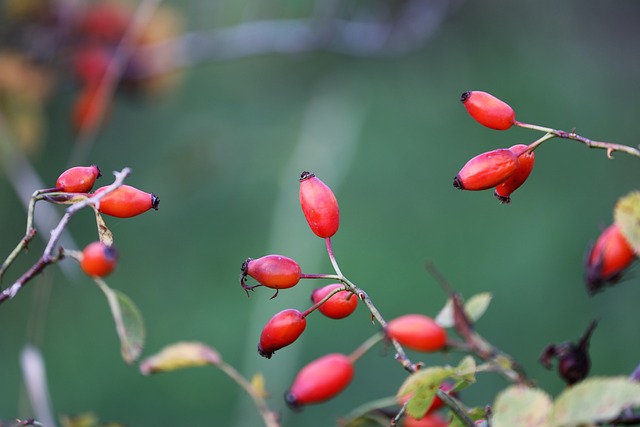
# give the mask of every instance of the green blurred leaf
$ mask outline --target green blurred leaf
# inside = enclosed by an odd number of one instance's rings
[[[402,385],[397,393],[397,397],[401,399],[407,395],[411,396],[407,403],[406,410],[407,414],[414,418],[422,418],[426,413],[434,398],[439,387],[445,379],[455,375],[455,369],[450,367],[432,367],[421,369],[408,377]]]
[[[94,209],[100,242],[108,246],[113,246],[113,234],[107,226],[102,216],[97,209]]]
[[[640,255],[640,192],[635,191],[622,198],[619,199],[614,209],[614,219],[615,223],[634,249],[637,255]]]
[[[600,377],[585,380],[563,392],[557,399],[553,407],[550,427],[567,427],[606,422],[615,418],[627,407],[640,407],[640,384],[625,377]]]
[[[98,427],[98,419],[96,415],[92,413],[81,413],[83,414],[73,415],[75,416],[63,415],[60,416],[60,422],[62,427]]]
[[[210,365],[216,365],[220,363],[221,359],[217,351],[210,347],[200,342],[179,342],[166,347],[158,353],[144,360],[140,365],[141,372],[146,375],[162,372],[169,372],[180,369]],[[258,390],[256,376],[251,383],[260,395],[264,395],[264,385],[262,378],[261,390]]]
[[[489,292],[473,295],[465,304],[465,312],[472,322],[479,320],[486,311],[491,301],[492,296]],[[452,301],[450,298],[441,310],[435,319],[435,321],[443,327],[448,328],[454,326],[453,309]]]
[[[121,345],[121,353],[126,363],[131,364],[140,356],[145,340],[145,330],[142,317],[138,309],[128,296],[118,291],[111,289],[102,279],[96,278],[94,279],[104,293],[107,298],[114,320],[117,332]]]
[[[549,427],[548,420],[551,411],[552,403],[550,398],[544,391],[537,389],[524,386],[511,386],[500,393],[497,397],[492,409],[494,415],[492,421],[492,426],[497,427]]]

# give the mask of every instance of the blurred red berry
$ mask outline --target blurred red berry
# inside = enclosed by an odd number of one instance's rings
[[[311,362],[301,369],[295,378],[291,387],[285,395],[285,399],[288,405],[294,409],[298,409],[305,405],[323,402],[334,397],[346,388],[352,380],[354,373],[353,363],[349,357],[343,354],[337,353],[332,353],[319,358]]]
[[[97,178],[101,176],[100,170],[95,164],[87,167],[79,166],[68,169],[59,176],[56,182],[56,188],[63,192],[80,193],[85,193],[91,190]]]
[[[403,427],[447,427],[450,423],[442,418],[439,414],[428,414],[423,417],[419,419],[417,419],[407,416],[403,417]]]
[[[598,292],[604,285],[613,285],[622,279],[625,272],[630,266],[636,258],[635,252],[616,224],[612,224],[604,230],[590,249],[586,258],[585,273],[585,278],[588,292],[591,294]]]
[[[494,194],[495,196],[501,203],[506,204],[510,203],[510,195],[524,183],[529,176],[533,168],[535,160],[535,155],[533,151],[525,154],[521,154],[527,150],[528,146],[524,144],[518,144],[509,148],[518,158],[518,166],[514,172],[503,182],[496,186]]]
[[[91,86],[100,84],[106,73],[112,58],[112,53],[106,48],[102,46],[88,46],[75,51],[73,58],[73,63],[74,73],[76,77],[83,86]]]
[[[89,244],[83,251],[80,263],[81,268],[87,275],[91,276],[104,277],[111,273],[116,267],[118,259],[118,254],[115,248],[98,241]]]
[[[338,202],[332,190],[323,182],[313,174],[305,171],[300,175],[300,189],[299,196],[303,213],[313,233],[322,238],[330,238],[338,231],[340,219]]]
[[[272,298],[276,296],[279,289],[286,289],[294,286],[299,282],[301,275],[301,269],[298,263],[292,259],[281,255],[272,254],[256,259],[249,258],[242,264],[240,281],[243,288],[246,292],[253,289],[257,286],[264,286],[269,288],[276,289],[276,293]],[[260,284],[255,286],[247,286],[245,282],[247,274]]]
[[[274,352],[293,343],[302,333],[306,327],[306,318],[301,312],[295,309],[285,309],[272,317],[265,326],[262,331],[258,347],[258,353],[265,358],[271,358]]]
[[[85,10],[81,12],[77,24],[77,29],[83,39],[108,44],[118,44],[125,33],[131,18],[131,11],[124,2],[109,0],[101,0],[89,4]]]
[[[154,193],[147,193],[134,187],[127,185],[123,185],[103,197],[100,201],[98,211],[107,215],[122,218],[127,218],[139,215],[151,209],[158,210],[159,199]],[[108,186],[105,186],[97,189],[94,193],[94,196],[105,190]]]
[[[355,311],[358,303],[358,297],[349,291],[344,290],[338,292],[332,296],[317,309],[324,315],[333,319],[341,319],[346,317]],[[339,283],[330,284],[312,291],[311,298],[312,302],[315,304],[319,302],[332,292],[345,286]]]
[[[467,91],[462,94],[460,99],[471,116],[479,123],[489,128],[497,130],[507,130],[512,126],[515,120],[515,114],[513,109],[506,103],[492,95],[481,91]]]
[[[98,128],[101,123],[108,117],[111,111],[111,97],[105,86],[97,84],[84,86],[76,96],[72,106],[71,117],[71,123],[75,132],[80,133],[89,130]]]
[[[408,314],[396,318],[388,322],[385,332],[390,339],[394,339],[403,346],[416,351],[425,352],[433,352],[443,349],[447,341],[447,334],[446,330],[431,318],[420,314]]]
[[[501,183],[511,176],[518,169],[518,156],[508,149],[498,149],[483,153],[469,160],[455,177],[453,183],[454,187],[463,190],[479,191],[494,187]]]

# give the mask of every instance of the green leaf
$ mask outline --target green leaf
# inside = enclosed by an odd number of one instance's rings
[[[162,372],[169,372],[180,369],[210,365],[216,365],[220,363],[221,359],[217,351],[210,347],[200,342],[179,342],[166,347],[158,353],[144,360],[140,365],[141,372],[146,375]],[[259,394],[264,395],[264,386]]]
[[[475,359],[471,356],[466,356],[458,365],[455,370],[455,379],[461,382],[469,384],[475,383],[476,364]],[[453,389],[457,390],[456,388]]]
[[[616,418],[627,407],[640,407],[640,384],[625,377],[594,377],[581,382],[563,392],[556,400],[553,409],[550,427],[567,427],[606,422]]]
[[[126,363],[131,364],[140,356],[145,340],[145,330],[143,320],[140,312],[131,299],[121,292],[111,289],[101,278],[94,278],[96,282],[107,298],[114,320],[121,347],[121,354]]]
[[[113,246],[113,234],[107,226],[103,218],[96,208],[94,209],[100,242],[108,246]]]
[[[634,250],[636,254],[640,256],[640,192],[636,191],[630,193],[626,196],[618,200],[614,210],[614,220],[620,231],[626,238]]]
[[[491,301],[492,296],[489,292],[473,295],[465,304],[465,312],[469,318],[473,323],[480,319],[487,309]],[[443,327],[448,328],[454,326],[453,309],[452,301],[450,298],[441,310],[435,319],[435,321]]]
[[[409,376],[405,381],[398,391],[397,396],[400,400],[410,394],[406,409],[407,414],[414,418],[422,418],[426,413],[443,381],[455,374],[454,368],[448,367],[432,367],[428,368],[424,368]]]
[[[541,390],[524,386],[512,386],[501,392],[496,399],[493,408],[493,416],[491,425],[494,427],[549,427],[548,420],[552,405],[551,400],[547,394]]]

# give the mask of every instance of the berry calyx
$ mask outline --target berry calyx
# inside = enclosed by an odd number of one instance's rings
[[[134,187],[127,185],[123,185],[104,196],[100,201],[98,211],[107,215],[122,218],[127,218],[139,215],[151,209],[158,210],[159,199],[154,193],[147,193]],[[95,195],[105,190],[107,186],[98,188],[94,193]]]
[[[515,115],[514,111],[507,103],[488,93],[481,91],[467,91],[462,94],[460,99],[470,115],[479,123],[489,128],[497,130],[507,130],[515,123]]]
[[[351,292],[346,290],[343,290],[336,293],[318,307],[318,310],[324,315],[333,319],[341,319],[347,317],[355,311],[358,303],[358,297]],[[312,290],[311,299],[314,304],[321,302],[327,296],[338,289],[343,288],[345,286],[339,283],[331,284]]]
[[[539,359],[541,364],[547,369],[551,369],[551,359],[558,358],[558,372],[561,377],[568,385],[572,385],[582,380],[588,376],[591,365],[589,354],[588,352],[591,336],[597,325],[597,321],[592,321],[583,335],[577,343],[567,342],[555,345],[550,345],[546,347]]]
[[[285,399],[288,405],[293,409],[299,409],[305,405],[323,402],[334,397],[344,390],[352,380],[354,373],[353,363],[349,357],[343,354],[337,353],[332,353],[319,358],[311,362],[301,369],[295,378],[291,386],[285,395]]]
[[[637,257],[633,249],[619,229],[616,224],[612,224],[604,230],[590,249],[585,261],[585,279],[588,292],[592,295],[600,290],[606,285],[612,286],[621,280],[625,272]]]
[[[289,288],[295,286],[299,281],[301,277],[301,268],[297,262],[290,258],[280,255],[272,254],[256,259],[247,258],[241,266],[240,284],[249,296],[249,291],[259,286],[264,286],[269,288],[276,289],[276,293],[271,297],[273,298],[277,296],[279,290]],[[246,276],[250,276],[257,281],[260,285],[246,286]]]
[[[491,188],[496,186],[504,181],[508,178],[517,170],[519,162],[518,157],[514,152],[508,149],[497,149],[476,156],[468,161],[455,177],[453,183],[454,187],[463,190],[477,191]]]
[[[528,148],[528,146],[524,144],[518,144],[509,148],[518,158],[518,166],[514,172],[503,182],[496,186],[494,193],[495,197],[503,204],[509,204],[511,199],[510,195],[526,181],[530,174],[533,168],[535,160],[535,155],[533,151],[523,154]]]
[[[385,332],[389,339],[394,339],[403,346],[416,351],[425,352],[432,352],[441,350],[445,347],[447,340],[447,334],[446,330],[431,318],[427,316],[419,314],[408,314],[396,318],[388,322]]]
[[[332,190],[322,181],[312,173],[305,171],[300,176],[300,186],[299,195],[301,207],[304,215],[313,233],[322,238],[330,238],[336,233],[339,227],[340,218],[338,202]]]
[[[87,275],[91,276],[104,277],[111,273],[116,267],[118,259],[118,252],[113,246],[109,246],[101,242],[97,241],[86,246],[83,251],[80,263],[80,267]]]
[[[56,187],[59,191],[74,193],[85,193],[91,190],[97,178],[101,176],[100,169],[95,165],[85,167],[81,166],[73,167],[65,171],[57,178]]]
[[[272,317],[267,323],[263,329],[258,346],[258,353],[265,358],[271,358],[274,352],[293,343],[302,333],[306,327],[306,319],[302,312],[295,309],[285,309]]]

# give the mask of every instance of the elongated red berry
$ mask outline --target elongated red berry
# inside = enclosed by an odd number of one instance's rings
[[[613,285],[619,281],[635,259],[636,255],[633,249],[619,229],[616,224],[612,224],[604,230],[590,249],[586,258],[585,273],[585,278],[588,291],[592,294],[598,292],[604,285]]]
[[[346,317],[355,311],[358,303],[358,297],[351,292],[346,290],[342,290],[333,295],[326,301],[317,308],[324,315],[333,319],[341,319]],[[339,283],[334,283],[314,290],[311,295],[311,299],[314,304],[318,303],[335,290],[345,287]]]
[[[338,353],[332,353],[319,358],[309,363],[299,371],[285,397],[286,402],[293,409],[298,409],[305,405],[319,403],[325,401],[334,397],[341,392],[348,386],[352,379],[354,374],[354,368],[351,359],[346,355]]]
[[[495,187],[507,179],[517,170],[519,163],[518,156],[512,151],[508,149],[497,149],[476,156],[468,161],[455,177],[453,183],[454,187],[463,190],[479,191]]]
[[[122,185],[115,190],[104,196],[100,201],[98,211],[104,214],[116,217],[125,218],[136,216],[152,209],[158,210],[159,199],[154,193],[147,193],[134,187],[127,185]],[[97,189],[93,194],[98,194],[106,189],[107,186]]]
[[[497,130],[507,130],[512,126],[515,120],[515,114],[513,109],[505,102],[488,93],[481,91],[467,91],[462,94],[460,99],[471,116],[479,123],[489,128]]]
[[[509,148],[518,158],[518,166],[514,172],[504,181],[496,186],[494,193],[495,196],[501,203],[506,204],[510,203],[510,195],[526,181],[530,174],[533,168],[535,160],[535,155],[533,151],[525,154],[521,154],[527,150],[528,146],[524,144],[518,144]]]
[[[61,192],[82,193],[90,192],[97,178],[101,176],[100,169],[95,165],[85,167],[81,166],[73,167],[68,169],[59,176],[56,182],[56,186]]]
[[[118,259],[118,252],[113,246],[109,246],[101,242],[97,241],[86,246],[82,253],[80,264],[81,268],[87,275],[91,276],[104,277],[111,273],[116,267]]]
[[[386,334],[390,339],[394,339],[407,348],[423,352],[433,352],[443,349],[447,341],[447,333],[445,329],[432,319],[427,316],[419,314],[408,314],[395,318],[389,322],[386,329]]]
[[[292,259],[281,255],[272,254],[256,259],[247,258],[242,265],[240,281],[241,285],[245,291],[253,290],[256,286],[264,286],[269,288],[276,289],[276,293],[272,298],[276,296],[279,290],[289,288],[295,286],[299,281],[302,273],[300,265]],[[260,285],[250,286],[245,285],[246,276],[250,276],[257,281]]]
[[[340,219],[338,202],[332,190],[323,182],[312,173],[304,171],[300,177],[300,189],[299,193],[300,201],[303,213],[313,233],[322,238],[330,238],[338,231]]]
[[[265,358],[271,358],[274,352],[293,343],[302,333],[306,327],[306,318],[301,312],[295,309],[285,309],[272,317],[267,323],[263,329],[258,346],[258,353]]]

